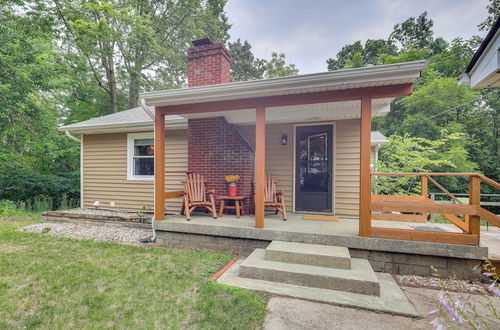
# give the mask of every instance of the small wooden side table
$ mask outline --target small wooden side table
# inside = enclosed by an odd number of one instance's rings
[[[239,218],[241,213],[241,215],[245,215],[245,213],[243,205],[243,200],[247,197],[241,196],[218,196],[217,199],[220,200],[219,217],[222,217],[225,209],[234,210],[236,211],[236,217]],[[226,201],[228,201],[230,200],[234,201],[234,206],[228,205],[226,205]]]

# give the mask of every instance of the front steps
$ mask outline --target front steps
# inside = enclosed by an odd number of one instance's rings
[[[344,247],[309,244],[290,242],[274,241],[265,249],[257,249],[248,257],[235,263],[218,280],[219,282],[247,289],[264,291],[275,294],[321,302],[415,317],[419,315],[402,291],[389,274],[375,273],[366,259],[351,258],[348,249]]]
[[[239,277],[258,279],[274,282],[341,291],[378,296],[380,292],[378,280],[370,266],[368,260],[356,259],[352,259],[352,269],[345,269],[295,264],[266,260],[264,250],[260,249],[256,249],[240,266]]]

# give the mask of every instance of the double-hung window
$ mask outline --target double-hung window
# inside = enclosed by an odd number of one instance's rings
[[[127,159],[128,167],[128,180],[154,180],[154,141],[152,133],[132,133],[128,135],[128,161]]]

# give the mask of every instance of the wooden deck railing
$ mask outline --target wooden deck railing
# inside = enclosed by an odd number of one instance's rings
[[[417,240],[447,243],[478,245],[480,237],[480,220],[482,219],[500,228],[500,217],[481,207],[480,202],[481,198],[480,185],[483,182],[495,188],[500,189],[499,183],[479,173],[371,173],[371,177],[380,176],[419,176],[421,181],[421,194],[417,196],[383,195],[372,195],[370,206],[372,220],[382,220],[426,222],[429,214],[439,214],[463,231],[460,233],[425,231],[371,227],[370,237]],[[434,176],[464,176],[469,177],[469,204],[465,206],[462,201],[435,180]],[[443,204],[430,199],[428,189],[429,181],[451,199],[456,204]]]

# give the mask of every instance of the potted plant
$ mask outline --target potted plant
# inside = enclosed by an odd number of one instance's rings
[[[228,196],[229,196],[233,197],[237,195],[237,188],[236,184],[240,177],[239,175],[227,175],[229,176],[225,176],[225,178],[229,185],[228,188]]]

